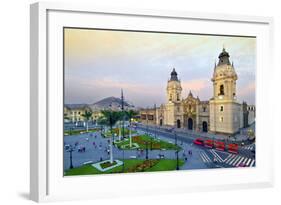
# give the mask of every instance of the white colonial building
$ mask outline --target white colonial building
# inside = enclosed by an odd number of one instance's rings
[[[214,71],[211,80],[213,84],[213,97],[208,101],[201,101],[198,96],[196,99],[190,91],[188,96],[186,98],[182,98],[182,89],[180,81],[174,68],[171,74],[171,76],[168,82],[166,90],[167,98],[167,102],[159,107],[155,107],[151,109],[145,109],[141,111],[141,119],[143,123],[154,124],[162,126],[168,126],[180,128],[185,128],[191,130],[196,130],[206,132],[233,134],[239,131],[240,128],[243,128],[248,126],[255,121],[255,105],[248,106],[245,102],[241,103],[237,102],[236,91],[236,82],[238,78],[232,62],[232,65],[229,60],[229,53],[223,49],[219,56],[219,62],[214,67]]]

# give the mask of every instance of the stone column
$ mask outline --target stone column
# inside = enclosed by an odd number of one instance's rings
[[[130,149],[132,146],[132,140],[131,131],[131,127],[130,126],[129,131],[130,145]]]

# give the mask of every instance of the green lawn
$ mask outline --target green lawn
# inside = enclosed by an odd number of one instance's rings
[[[146,149],[146,145],[148,148],[148,149],[157,150],[163,149],[170,150],[180,150],[181,148],[181,147],[174,144],[175,143],[170,143],[163,140],[159,140],[152,137],[148,135],[139,135],[141,136],[136,136],[132,137],[132,143],[136,143],[138,144],[140,149]],[[120,149],[128,149],[127,146],[124,148],[121,146],[127,145],[129,144],[129,140],[125,141],[123,141],[118,143],[117,146]],[[147,146],[146,144],[147,142]]]
[[[143,172],[160,171],[164,171],[175,170],[176,168],[176,160],[168,159],[164,159],[158,160],[160,159],[151,160],[131,159],[128,159],[124,160],[124,168],[125,172],[129,173],[130,172]],[[107,172],[102,172],[98,170],[89,164],[87,165],[83,165],[83,166],[67,170],[65,173],[65,176],[82,175],[102,174],[117,173],[122,173],[122,166],[116,167],[111,170],[105,171]],[[151,162],[152,167],[147,166],[142,166],[148,163],[148,161],[152,161]],[[179,160],[179,166],[183,166],[184,162],[183,160]],[[141,167],[141,166],[145,167],[142,169],[137,169],[137,167]]]
[[[107,132],[103,134],[103,137],[112,137],[112,134],[110,130],[107,131]],[[119,128],[113,128],[113,133],[117,135],[118,138],[119,135]],[[129,136],[129,129],[125,128],[124,129],[125,136]],[[136,132],[137,131],[131,130],[131,134],[135,134]],[[121,134],[123,137],[123,133],[122,135],[123,131],[121,127]]]
[[[176,160],[170,159],[163,159],[165,160],[160,160],[156,165],[146,170],[147,171],[167,171],[176,170]],[[184,164],[184,160],[179,160],[179,167],[183,165]]]
[[[80,132],[85,133],[87,133],[86,130],[87,129],[82,129],[84,130],[70,130],[72,131],[68,130],[64,130],[64,136],[74,135],[78,135],[82,133]],[[88,129],[88,133],[94,132],[99,131],[99,129],[97,128],[93,128],[95,129]]]

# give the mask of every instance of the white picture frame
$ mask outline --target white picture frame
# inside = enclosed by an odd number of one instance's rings
[[[31,71],[30,96],[31,119],[30,136],[30,198],[38,202],[45,201],[83,199],[91,199],[105,197],[150,194],[157,194],[194,191],[216,190],[240,188],[263,187],[273,186],[273,162],[272,158],[273,134],[270,122],[272,118],[271,114],[264,109],[273,106],[269,96],[274,96],[274,92],[270,83],[271,76],[269,71],[273,71],[272,58],[273,36],[273,18],[267,17],[247,16],[176,11],[136,10],[132,9],[98,8],[94,5],[57,3],[44,3],[31,4],[30,27],[30,67]],[[62,37],[60,33],[63,26],[85,27],[98,27],[166,31],[184,31],[182,27],[192,25],[188,33],[203,33],[227,35],[253,35],[257,37],[257,75],[256,79],[257,131],[257,167],[250,169],[222,169],[156,173],[126,174],[101,176],[63,177],[62,168],[62,139],[63,135],[60,116],[62,112],[62,100],[63,96],[62,85],[62,59],[61,46]],[[147,187],[146,180],[154,182]],[[218,29],[223,25],[225,29]],[[80,187],[75,190],[71,187]],[[110,182],[113,186],[107,186]],[[61,140],[57,137],[61,135]]]

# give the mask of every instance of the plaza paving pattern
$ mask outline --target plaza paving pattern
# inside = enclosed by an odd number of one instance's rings
[[[193,145],[191,133],[190,135],[179,134],[177,138],[177,143],[182,149],[180,150],[178,155],[180,159],[184,160],[184,164],[179,168],[183,170],[227,167],[238,167],[239,164],[243,162],[248,167],[255,166],[255,157],[250,149],[243,149],[243,151],[237,155],[224,152],[215,151],[215,150]],[[78,142],[77,149],[73,151],[72,155],[74,168],[93,163],[103,160],[108,160],[110,157],[109,152],[110,146],[109,139],[101,136],[100,131],[97,132],[80,134],[69,136],[64,136],[64,145],[73,145]],[[146,151],[132,150],[122,150],[117,148],[117,146],[113,146],[113,155],[114,159],[122,160],[125,159],[145,159],[146,155]],[[143,126],[135,129],[140,134],[144,134],[148,133],[152,136],[170,143],[175,143],[174,134],[156,130],[158,129],[144,129]],[[163,155],[165,159],[176,159],[176,154],[175,150],[152,150],[148,149],[148,159],[159,159],[159,155]],[[68,170],[70,166],[70,154],[64,148],[64,170]],[[77,151],[79,147],[85,147],[85,152],[79,152]],[[192,155],[188,155],[188,151],[192,151]],[[216,158],[215,163],[214,158]]]

